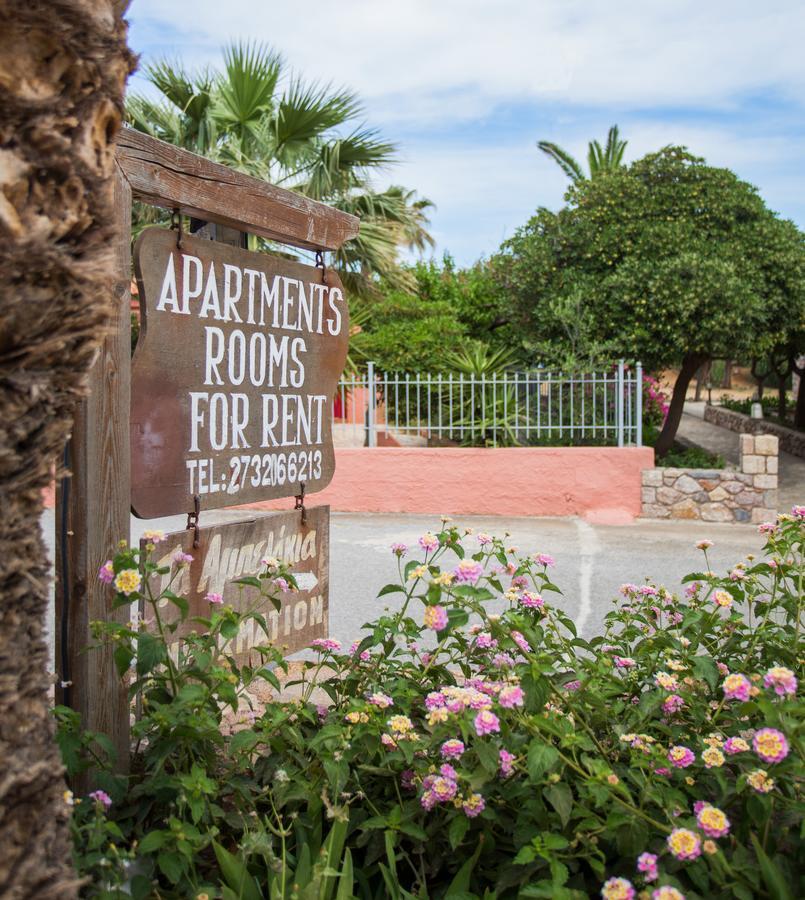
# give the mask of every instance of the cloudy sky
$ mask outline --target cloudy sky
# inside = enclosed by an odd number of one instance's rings
[[[431,226],[440,252],[449,251],[463,264],[494,251],[539,206],[559,207],[567,181],[556,165],[536,149],[538,139],[552,140],[582,157],[591,138],[603,140],[610,124],[619,124],[630,160],[669,143],[684,144],[713,164],[728,166],[759,188],[770,207],[805,227],[805,5],[799,0],[408,0],[307,0],[304,4],[266,0],[132,0],[130,42],[145,63],[167,56],[192,66],[218,63],[221,44],[237,38],[269,42],[304,76],[351,87],[364,99],[367,121],[400,146],[398,165],[378,179],[378,185],[402,183],[437,203]],[[143,79],[135,74],[130,88],[143,90]]]

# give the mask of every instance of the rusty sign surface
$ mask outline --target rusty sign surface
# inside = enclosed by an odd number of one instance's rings
[[[145,518],[191,511],[196,494],[203,510],[299,494],[302,482],[308,494],[325,488],[335,469],[330,407],[346,358],[349,329],[347,304],[339,278],[333,271],[151,227],[138,238],[134,257],[141,302],[141,331],[132,364],[131,407],[132,511]]]
[[[272,513],[245,521],[199,528],[199,547],[193,548],[194,534],[192,529],[168,534],[157,547],[152,558],[162,566],[171,567],[170,575],[153,576],[152,589],[155,595],[166,587],[171,577],[176,577],[170,590],[189,601],[188,618],[170,638],[174,643],[200,626],[190,620],[196,616],[208,617],[212,608],[205,596],[209,593],[221,594],[224,602],[243,612],[257,610],[264,616],[268,627],[268,636],[254,620],[244,622],[231,647],[239,663],[259,663],[259,654],[249,652],[256,645],[270,642],[290,653],[305,648],[315,639],[328,636],[329,589],[329,506],[307,507],[304,527],[299,511]],[[279,611],[255,587],[236,584],[237,579],[256,575],[265,568],[260,561],[270,556],[289,563],[299,589],[279,594],[281,605]],[[171,557],[179,550],[192,556],[194,560],[176,576],[177,568]],[[164,599],[159,612],[166,622],[175,621],[178,616],[176,606]]]

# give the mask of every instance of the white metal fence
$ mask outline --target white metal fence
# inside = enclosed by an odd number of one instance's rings
[[[552,444],[642,445],[642,365],[626,366],[622,360],[609,371],[572,374],[543,370],[498,373],[477,377],[459,374],[379,373],[370,361],[367,372],[341,378],[333,407],[334,434],[337,445],[377,446],[379,437],[405,446],[444,441],[477,446],[506,446]]]

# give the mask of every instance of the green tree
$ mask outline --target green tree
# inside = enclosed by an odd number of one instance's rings
[[[613,125],[609,130],[606,144],[603,148],[597,140],[589,141],[587,159],[590,179],[594,179],[600,175],[622,167],[623,163],[623,156],[628,142],[619,138],[618,125]],[[581,165],[570,153],[555,143],[547,141],[539,141],[537,145],[540,150],[554,160],[571,180],[575,183],[587,180]]]
[[[769,210],[755,189],[728,170],[712,167],[680,147],[668,147],[604,178],[578,182],[568,191],[568,206],[556,214],[543,209],[504,246],[495,261],[495,271],[520,327],[543,345],[566,351],[568,339],[562,317],[555,315],[556,304],[579,302],[587,324],[586,340],[657,369],[680,364],[668,416],[655,449],[661,457],[671,449],[683,409],[687,386],[698,367],[711,358],[759,357],[785,342],[786,334],[802,325],[805,303],[805,247],[801,231]]]
[[[432,245],[427,218],[430,202],[397,185],[380,192],[372,188],[372,176],[396,160],[396,148],[376,131],[362,124],[362,107],[354,92],[304,81],[289,71],[280,54],[260,44],[231,44],[224,49],[223,69],[187,72],[181,64],[164,61],[145,67],[145,76],[160,93],[158,100],[138,93],[127,98],[127,117],[135,128],[246,173],[361,216],[361,235],[339,251],[334,261],[351,292],[371,292],[379,275],[396,288],[409,289],[413,281],[397,260],[400,247],[419,249]],[[149,214],[140,209],[143,225]]]

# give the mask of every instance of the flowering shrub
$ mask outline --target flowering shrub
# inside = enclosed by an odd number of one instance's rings
[[[470,535],[447,522],[412,548],[392,546],[400,577],[379,595],[400,600],[396,610],[384,610],[352,647],[323,638],[291,687],[299,696],[250,709],[247,688],[259,679],[280,687],[271,664],[286,666],[270,646],[254,652],[257,665],[238,667],[228,648],[243,617],[211,597],[210,615],[172,657],[166,649],[160,602],[168,600],[186,614],[183,598],[148,593],[155,566],[147,555],[125,546],[101,573],[120,605],[144,596],[155,622],[97,624],[98,634],[115,642],[118,667],[142,702],[131,774],[127,779],[99,773],[100,799],[81,801],[93,815],[76,828],[77,862],[94,877],[98,894],[128,877],[134,897],[365,897],[728,898],[803,896],[801,819],[803,705],[798,698],[805,508],[795,512],[763,527],[768,540],[763,557],[738,563],[725,578],[709,571],[705,541],[703,570],[687,577],[682,597],[650,582],[624,585],[601,635],[585,640],[550,596],[558,594],[547,555],[524,555],[487,534]],[[265,600],[281,603],[276,578],[295,586],[287,569],[272,560],[254,583]],[[92,738],[72,740],[73,769]],[[226,709],[241,720],[231,729],[223,724]],[[112,843],[103,820],[121,836]],[[265,625],[258,608],[247,615]]]

